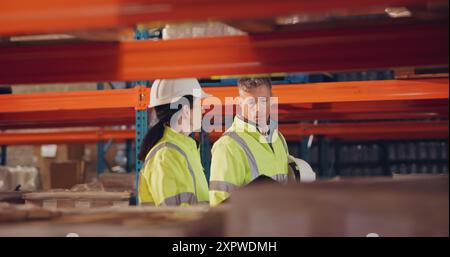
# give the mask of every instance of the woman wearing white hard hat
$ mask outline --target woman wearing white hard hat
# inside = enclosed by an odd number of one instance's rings
[[[152,118],[153,124],[143,140],[139,157],[144,163],[140,174],[139,191],[139,204],[162,206],[185,206],[208,202],[208,186],[195,140],[188,136],[201,128],[201,98],[209,96],[202,91],[199,82],[195,79],[171,79],[169,80],[156,80],[152,86],[149,106],[157,117]]]

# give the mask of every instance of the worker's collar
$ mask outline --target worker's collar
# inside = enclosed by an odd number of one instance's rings
[[[271,119],[269,119],[269,124],[267,124],[267,127],[259,126],[254,122],[248,120],[243,117],[242,115],[238,114],[235,118],[234,122],[236,127],[234,128],[238,131],[241,131],[246,132],[257,135],[264,138],[267,142],[271,143],[274,134],[277,130],[278,124],[277,122]]]
[[[176,131],[169,126],[165,126],[164,135],[164,137],[171,141],[172,141],[177,144],[181,143],[186,144],[186,146],[192,147],[196,148],[197,146],[196,142],[193,138],[182,133]]]

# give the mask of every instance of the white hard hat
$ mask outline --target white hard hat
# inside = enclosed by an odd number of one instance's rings
[[[201,98],[205,98],[211,95],[207,94],[202,90],[198,80],[190,78],[185,79],[172,79],[156,80],[153,84],[151,89],[150,98],[150,102],[149,106],[150,108],[175,102],[179,100],[184,96],[191,95],[195,97]]]
[[[300,182],[304,183],[304,182],[308,183],[309,182],[314,182],[316,179],[316,175],[311,166],[305,161],[301,159],[293,157],[293,156],[290,155],[288,156],[289,162],[294,162],[299,170],[300,172]]]

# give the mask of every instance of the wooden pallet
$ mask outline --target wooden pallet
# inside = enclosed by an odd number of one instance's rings
[[[0,202],[4,202],[11,203],[21,204],[25,203],[22,196],[23,194],[23,192],[18,192],[12,191],[10,192],[0,192]]]
[[[106,192],[102,191],[94,192],[80,192],[62,191],[60,192],[45,192],[24,194],[24,198],[27,203],[46,208],[83,208],[100,207],[119,206],[123,207],[129,205],[130,193],[128,192]]]

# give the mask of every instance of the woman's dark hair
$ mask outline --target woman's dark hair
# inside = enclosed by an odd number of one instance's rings
[[[193,95],[187,95],[182,98],[177,102],[173,104],[168,104],[155,107],[156,116],[158,120],[156,124],[149,129],[142,142],[140,152],[138,157],[140,161],[144,161],[148,153],[158,142],[162,138],[164,133],[165,125],[169,125],[170,121],[174,114],[176,114],[182,107],[188,103],[190,108],[194,107],[193,106]],[[170,108],[174,106],[177,108]]]

